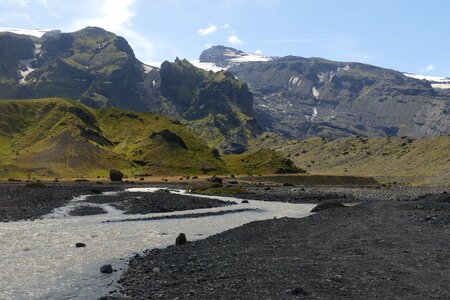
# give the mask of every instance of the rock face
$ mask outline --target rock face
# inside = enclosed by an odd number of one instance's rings
[[[0,80],[1,89],[0,99],[25,98],[65,97],[80,101],[92,107],[103,107],[114,106],[142,111],[157,110],[159,106],[159,97],[157,84],[159,77],[157,69],[146,66],[137,59],[125,39],[105,30],[95,27],[88,27],[79,31],[71,33],[62,33],[58,31],[48,32],[40,38],[9,33],[0,33],[0,76],[10,80]]]
[[[261,130],[253,116],[253,97],[246,84],[225,71],[214,74],[195,67],[185,60],[163,63],[161,69],[143,64],[136,58],[132,49],[124,38],[97,27],[89,27],[72,33],[62,33],[58,31],[47,32],[41,38],[11,33],[0,33],[0,99],[23,99],[57,97],[62,97],[75,100],[94,108],[117,107],[140,111],[148,111],[162,113],[189,125],[197,134],[209,143],[208,145],[226,153],[239,153],[247,149],[249,139]]]
[[[254,95],[255,109],[255,118],[265,129],[274,131],[288,137],[301,138],[317,135],[328,138],[353,135],[382,136],[403,136],[426,137],[450,134],[450,95],[443,90],[434,89],[429,82],[409,77],[399,72],[359,63],[336,62],[318,58],[307,58],[292,56],[256,61],[242,60],[238,63],[229,56],[228,51],[244,56],[240,51],[214,47],[201,54],[201,60],[223,66],[239,78],[247,83]]]
[[[242,153],[247,147],[249,138],[261,131],[253,116],[253,97],[246,83],[236,79],[230,72],[224,71],[215,73],[205,71],[194,66],[186,60],[176,59],[174,63],[166,62],[162,64],[160,72],[161,80],[161,97],[165,99],[166,107],[163,108],[166,114],[176,116],[181,120],[188,123],[191,129],[209,142],[209,146],[216,147],[224,153]]]
[[[183,139],[171,131],[167,129],[164,130],[159,132],[155,132],[150,135],[151,140],[152,139],[156,139],[160,138],[164,141],[168,143],[172,143],[186,150],[188,150],[188,149]]]
[[[241,55],[245,54],[244,52],[233,48],[219,45],[218,46],[214,46],[209,49],[202,52],[199,58],[200,62],[212,62],[218,66],[225,68],[229,67],[230,63],[230,59],[235,58]]]
[[[184,233],[180,233],[176,239],[175,245],[178,246],[179,246],[183,245],[187,243],[187,239]]]

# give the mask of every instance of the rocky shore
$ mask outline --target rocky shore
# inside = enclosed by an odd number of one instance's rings
[[[69,202],[73,197],[86,194],[92,194],[93,190],[101,192],[106,191],[122,190],[124,185],[111,184],[97,185],[91,183],[89,184],[80,183],[76,184],[37,184],[33,185],[29,184],[17,183],[12,184],[4,183],[0,185],[0,222],[16,221],[23,220],[34,220],[50,212],[55,208],[63,206]]]
[[[188,196],[171,193],[165,189],[153,193],[137,192],[132,192],[122,193],[110,196],[106,195],[89,197],[86,201],[90,203],[101,204],[107,203],[121,210],[125,211],[126,214],[136,214],[159,213],[179,211],[227,206],[232,205],[237,203],[232,202]]]
[[[132,299],[359,299],[450,299],[450,256],[448,250],[450,246],[450,196],[440,190],[428,195],[429,189],[413,190],[406,194],[401,189],[385,191],[376,189],[368,191],[356,189],[352,191],[336,191],[361,202],[358,206],[329,209],[302,219],[290,219],[284,218],[250,223],[208,238],[181,246],[172,246],[162,250],[156,249],[146,251],[144,256],[134,258],[120,280],[121,290],[112,291],[109,299],[120,298],[126,295]]]
[[[345,203],[345,206],[333,205],[309,217],[298,219],[283,218],[253,222],[201,240],[163,249],[149,249],[129,261],[129,267],[122,275],[117,285],[105,299],[353,299],[450,299],[450,254],[450,197],[446,188],[379,187],[375,188],[263,186],[247,185],[245,194],[232,196],[258,200],[298,203]],[[99,194],[106,191],[120,191],[132,186],[124,184],[65,184],[26,187],[25,184],[0,184],[0,221],[34,220],[69,202],[73,197],[86,194]],[[77,215],[87,215],[104,211],[93,212],[90,203],[108,203],[129,213],[163,212],[231,205],[223,201],[171,194],[163,190],[155,194],[139,193],[122,193],[115,195],[94,196],[80,206]],[[187,217],[204,217],[200,211]],[[234,212],[226,210],[220,214]]]

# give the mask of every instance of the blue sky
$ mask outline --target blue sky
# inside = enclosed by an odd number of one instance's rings
[[[196,59],[202,51],[210,45],[220,44],[234,47],[247,52],[261,52],[268,55],[282,56],[290,54],[307,57],[315,56],[340,61],[357,61],[408,72],[442,76],[450,76],[450,1],[442,0],[427,1],[409,0],[256,0],[97,0],[0,0],[0,27],[60,29],[64,31],[73,31],[88,26],[99,26],[124,36],[135,50],[137,57],[146,62],[172,60],[177,56],[181,58]]]

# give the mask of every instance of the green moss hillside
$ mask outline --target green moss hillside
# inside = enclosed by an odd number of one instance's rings
[[[273,135],[265,134],[259,138],[259,147],[271,148],[292,160],[296,164],[310,173],[319,174],[364,176],[373,177],[381,182],[393,182],[413,184],[427,184],[450,185],[450,136],[444,136],[433,138],[416,139],[405,137],[371,138],[363,137],[343,138],[330,141],[316,137],[298,141],[281,140]]]
[[[266,152],[262,151],[250,157],[253,164],[239,164],[238,159],[242,156],[219,156],[217,151],[210,148],[184,125],[178,122],[156,114],[135,112],[116,108],[94,109],[73,101],[59,98],[32,100],[8,100],[0,101],[0,177],[6,178],[11,177],[83,177],[107,176],[110,169],[114,168],[119,169],[129,176],[145,174],[158,175],[219,174],[244,174],[252,172],[274,173],[281,168],[289,169],[294,167],[272,151]],[[254,164],[256,169],[250,171]]]
[[[167,118],[148,113],[139,113],[117,109],[106,109],[96,110],[72,101],[60,99],[44,99],[38,100],[0,101],[0,176],[47,176],[51,177],[106,176],[111,168],[118,168],[129,174],[184,174],[221,173],[225,172],[224,163],[215,157],[204,143],[184,126]]]

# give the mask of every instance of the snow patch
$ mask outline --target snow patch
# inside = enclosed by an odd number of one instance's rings
[[[446,77],[432,76],[415,74],[405,73],[403,74],[408,77],[427,81],[431,83],[432,88],[437,89],[450,89],[450,78]]]
[[[319,99],[320,93],[314,85],[312,89],[313,96],[317,99]]]
[[[27,29],[9,28],[0,28],[0,32],[8,32],[16,34],[27,35],[36,37],[40,38],[41,37],[46,33],[54,30],[50,29],[37,29],[31,30]]]
[[[300,79],[300,78],[296,76],[293,76],[289,79],[288,84],[291,85],[296,86],[300,86],[301,82],[302,84],[302,79]]]
[[[155,68],[160,69],[162,64],[161,62],[146,62],[142,64],[149,66],[150,67],[151,67]]]
[[[450,82],[450,78],[434,76],[422,75],[416,74],[404,73],[405,76],[412,78],[434,82]]]
[[[313,122],[315,117],[317,116],[318,112],[316,107],[314,107],[313,110],[313,112],[310,119],[311,119],[311,122]]]
[[[317,74],[318,77],[320,82],[325,83],[330,82],[332,80],[336,73],[332,71],[328,71],[330,72],[322,72]]]
[[[273,60],[273,58],[272,57],[256,54],[242,54],[240,55],[236,55],[236,57],[232,58],[229,59],[230,62],[235,63],[254,62],[267,62]]]
[[[431,84],[432,88],[437,89],[450,89],[450,81],[449,83],[435,84]]]
[[[143,64],[142,65],[144,69],[144,72],[147,74],[151,72],[151,71],[155,68],[149,65]]]
[[[350,67],[351,66],[347,65],[343,67],[338,67],[338,71],[337,69],[338,72],[342,70],[345,71],[349,71],[350,69]]]
[[[22,78],[19,81],[19,83],[23,85],[27,83],[26,81],[26,77],[32,72],[36,69],[32,68],[31,63],[36,59],[32,58],[32,59],[20,60],[20,61],[26,68],[26,70],[19,70],[20,74]]]
[[[215,63],[205,62],[201,62],[198,60],[193,60],[195,61],[191,61],[191,62],[195,67],[203,69],[203,70],[217,72],[224,70],[225,68],[220,67],[214,64]]]

